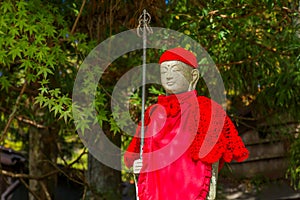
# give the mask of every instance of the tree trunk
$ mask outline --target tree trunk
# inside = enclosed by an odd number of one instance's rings
[[[86,177],[87,177],[87,181],[89,185],[89,190],[87,194],[87,198],[85,199],[92,200],[116,200],[121,199],[121,172],[117,170],[111,168],[107,166],[100,162],[89,153],[88,160],[88,169]],[[120,147],[121,139],[120,135],[115,135],[107,131],[106,134],[109,139],[116,145]],[[116,163],[121,167],[121,160],[117,160]],[[101,142],[97,144],[101,146]]]
[[[89,191],[87,195],[87,199],[92,200],[116,200],[121,199],[120,191],[121,187],[121,175],[120,171],[115,170],[103,164],[96,159],[90,154],[89,153],[88,162],[88,166],[87,179],[90,187]]]
[[[40,177],[45,175],[55,170],[54,165],[56,164],[57,154],[56,140],[57,138],[57,130],[51,131],[47,128],[41,129],[32,126],[30,127],[29,136],[29,175],[36,177]],[[54,190],[56,186],[57,182],[57,175],[55,174],[42,179],[38,180],[31,179],[29,183],[30,190],[37,196],[42,200],[47,199],[45,200],[53,199],[54,194]],[[29,193],[29,200],[35,200],[35,196]]]

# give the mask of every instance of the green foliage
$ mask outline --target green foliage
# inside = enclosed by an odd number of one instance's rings
[[[299,38],[296,33],[300,26],[293,24],[299,17],[298,11],[289,3],[281,1],[274,3],[270,1],[263,1],[257,2],[253,1],[236,3],[230,1],[220,2],[212,2],[208,1],[205,3],[195,3],[202,9],[194,9],[194,5],[186,5],[188,12],[177,11],[177,5],[170,19],[170,28],[182,31],[189,35],[202,44],[213,58],[220,70],[230,98],[235,98],[236,95],[241,96],[254,96],[257,108],[264,117],[270,114],[270,109],[274,112],[279,112],[284,110],[288,107],[292,115],[300,117],[295,111],[294,106],[299,106],[299,95],[296,94],[299,89],[299,46]],[[275,101],[270,101],[270,97],[275,97]]]
[[[300,143],[300,138],[298,137],[299,138],[294,138],[294,142],[292,144],[290,148],[290,164],[286,175],[289,179],[290,177],[291,185],[293,185],[295,190],[300,188],[300,147],[299,149]]]
[[[13,122],[10,125],[8,136],[3,144],[8,147],[24,147],[20,150],[28,150],[28,137],[29,127],[32,126],[47,128],[51,127],[59,131],[58,148],[62,160],[73,158],[73,153],[82,148],[82,144],[77,136],[73,123],[72,108],[72,101],[71,97],[73,85],[78,68],[84,58],[95,44],[94,42],[89,40],[85,34],[81,33],[77,33],[71,34],[69,30],[74,21],[66,21],[66,12],[62,12],[61,8],[50,2],[46,4],[42,1],[38,0],[28,1],[23,0],[17,1],[11,1],[5,0],[0,3],[0,92],[0,114],[1,112],[0,127],[2,130],[7,123],[9,116],[13,109],[17,109]],[[17,99],[21,94],[21,100],[19,105],[15,105]],[[23,86],[25,86],[24,94],[20,92]],[[22,133],[22,137],[18,136]]]
[[[268,124],[276,129],[276,124],[283,126],[281,130],[283,135],[287,134],[288,124],[299,124],[300,115],[299,111],[300,107],[300,73],[299,58],[300,54],[299,19],[299,1],[284,1],[280,0],[274,1],[265,0],[261,1],[245,0],[241,1],[181,1],[177,7],[177,1],[170,1],[168,7],[166,16],[163,20],[167,27],[185,33],[200,43],[208,52],[216,64],[222,76],[230,104],[228,108],[230,113],[247,113],[247,117],[234,116],[238,124],[247,124],[255,119],[259,130],[259,124]],[[293,140],[291,148],[291,166],[288,172],[294,186],[300,189],[299,180],[299,170],[300,162],[298,157],[300,148],[299,141]],[[200,80],[203,94],[207,94],[204,81]]]
[[[299,16],[297,11],[289,3],[281,1],[274,3],[270,1],[262,1],[258,2],[252,1],[243,1],[236,3],[229,1],[222,2],[220,1],[207,1],[204,3],[199,3],[193,2],[194,6],[186,3],[187,12],[176,6],[170,9],[172,12],[170,20],[170,28],[184,32],[201,43],[211,56],[216,63],[221,73],[227,91],[228,97],[234,101],[240,101],[239,98],[244,97],[253,100],[242,102],[246,108],[250,103],[256,112],[257,118],[264,119],[275,113],[288,111],[294,118],[299,118],[299,112],[294,108],[299,107],[299,97],[298,93],[299,89],[299,46],[294,44],[299,44],[299,38],[296,33],[298,27],[293,23]],[[202,9],[193,9],[196,5]]]

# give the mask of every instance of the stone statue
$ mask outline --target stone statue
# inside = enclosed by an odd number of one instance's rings
[[[238,134],[233,124],[220,105],[206,97],[198,95],[195,89],[199,78],[199,71],[196,57],[193,53],[183,48],[179,47],[164,52],[159,60],[161,76],[161,83],[166,92],[166,95],[159,95],[157,104],[151,106],[146,110],[145,117],[145,136],[142,159],[139,159],[140,133],[140,125],[137,129],[135,137],[132,140],[124,156],[125,165],[129,168],[133,166],[133,172],[139,174],[138,183],[138,194],[139,200],[183,200],[202,200],[215,198],[215,190],[218,162],[221,168],[224,162],[229,162],[234,159],[240,162],[246,159],[249,153]],[[203,141],[218,136],[217,142],[212,142],[212,148],[210,152],[203,157],[198,156]],[[213,132],[208,133],[208,127],[212,124],[216,127]],[[213,106],[218,110],[212,111]],[[222,118],[224,123],[220,122]],[[212,184],[210,187],[210,180]]]

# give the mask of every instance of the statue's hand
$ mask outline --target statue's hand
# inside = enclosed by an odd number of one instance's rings
[[[143,165],[142,160],[143,159],[137,159],[139,160],[135,160],[133,164],[133,173],[138,174],[139,174]]]

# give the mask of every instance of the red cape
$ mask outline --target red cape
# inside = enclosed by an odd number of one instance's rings
[[[145,143],[143,151],[143,167],[139,179],[139,194],[140,200],[159,199],[205,199],[209,188],[209,182],[211,175],[211,164],[219,160],[222,166],[223,161],[228,162],[233,160],[242,161],[248,157],[249,152],[245,147],[235,127],[220,105],[205,97],[197,95],[196,91],[192,91],[180,94],[166,96],[162,95],[158,97],[158,103],[147,109],[145,116]],[[140,125],[135,136],[132,140],[124,156],[125,165],[130,168],[135,160],[139,158],[140,144]]]

